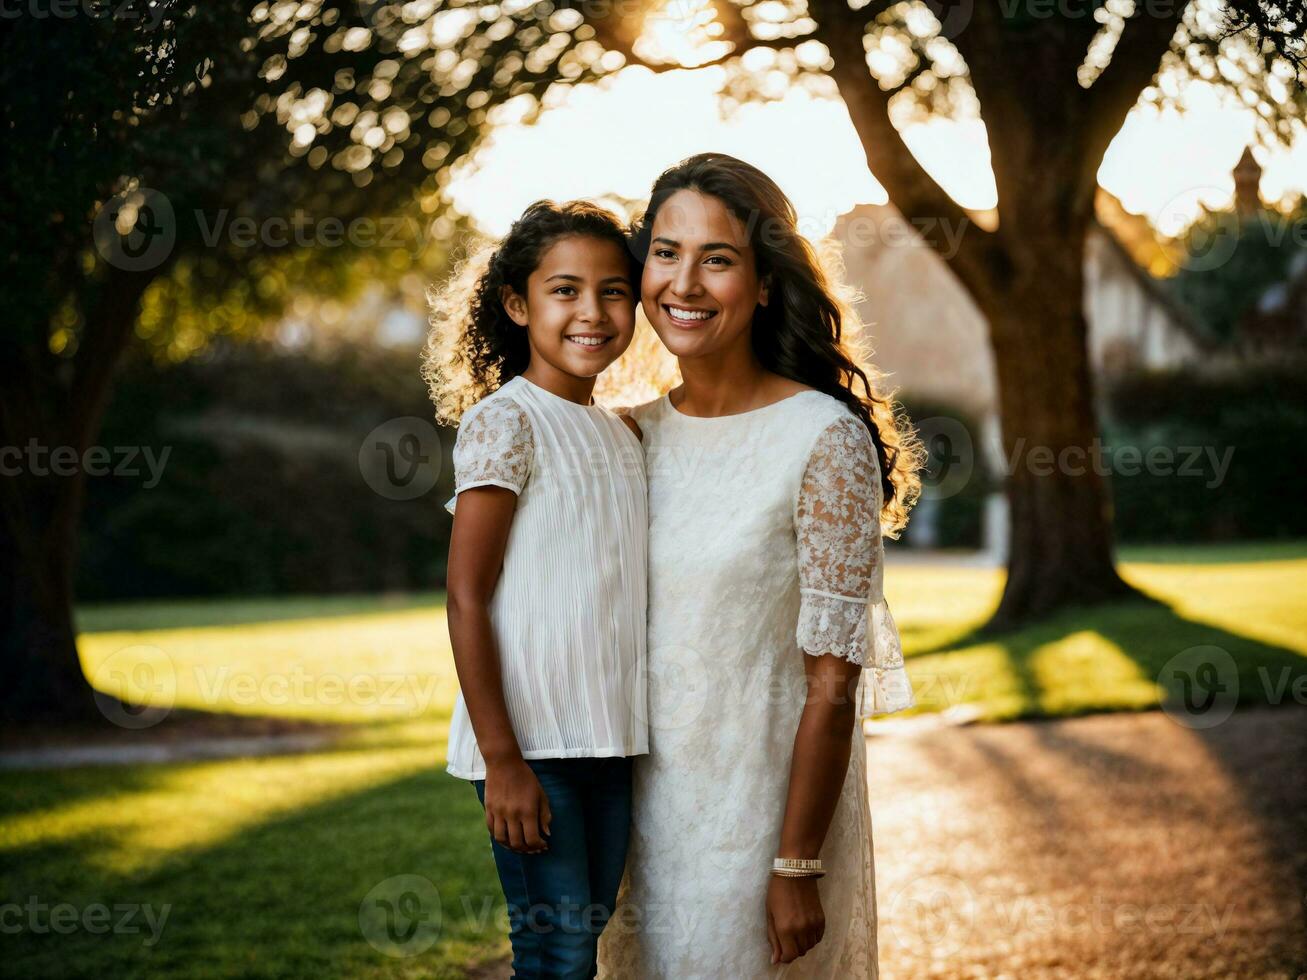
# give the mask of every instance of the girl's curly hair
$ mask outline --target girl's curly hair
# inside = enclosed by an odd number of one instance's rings
[[[525,371],[531,358],[527,332],[509,317],[501,301],[504,286],[525,297],[528,279],[549,247],[564,237],[583,236],[612,242],[631,257],[624,223],[611,211],[589,202],[540,200],[530,205],[498,244],[485,247],[468,258],[443,285],[429,291],[430,325],[421,368],[440,422],[455,426],[466,410],[509,380]],[[638,265],[632,257],[633,282],[639,283]]]
[[[688,189],[719,199],[747,227],[760,275],[771,279],[771,302],[755,312],[751,338],[755,354],[766,369],[819,390],[843,402],[867,426],[878,454],[882,494],[881,529],[884,535],[897,539],[921,490],[919,474],[925,455],[912,426],[891,395],[881,391],[882,374],[848,343],[845,328],[858,326],[850,300],[843,295],[829,257],[822,256],[799,231],[796,210],[779,186],[757,167],[723,153],[704,153],[689,158],[663,172],[655,182],[648,207],[633,225],[632,238],[637,257],[643,259],[648,254],[654,221],[661,207],[678,191]]]

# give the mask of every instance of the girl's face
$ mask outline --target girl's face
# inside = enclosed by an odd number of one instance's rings
[[[528,277],[526,295],[522,297],[506,287],[502,300],[506,311],[517,324],[527,328],[533,361],[540,360],[558,372],[578,378],[594,378],[625,351],[633,338],[636,302],[629,257],[624,248],[613,242],[586,236],[570,236],[558,240],[546,249],[534,271]]]
[[[748,342],[755,310],[768,302],[768,286],[757,274],[755,255],[745,227],[720,199],[688,189],[676,192],[664,202],[655,216],[641,287],[641,301],[647,317],[667,349],[678,358],[702,357]]]

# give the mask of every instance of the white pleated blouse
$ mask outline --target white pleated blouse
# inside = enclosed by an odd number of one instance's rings
[[[615,414],[599,405],[580,406],[517,375],[463,415],[454,451],[455,495],[445,506],[453,514],[459,492],[488,484],[513,490],[519,497],[490,614],[498,646],[507,709],[524,758],[619,757],[648,752],[645,669],[648,513],[644,454],[638,439]],[[485,766],[460,691],[450,725],[447,772],[461,779],[485,779]]]

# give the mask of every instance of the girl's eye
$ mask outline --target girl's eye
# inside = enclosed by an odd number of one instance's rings
[[[729,265],[733,263],[725,256],[719,255],[714,255],[708,257],[705,261],[710,263],[712,262],[716,262],[721,265]]]
[[[604,291],[609,295],[620,297],[627,297],[627,290],[623,287],[610,287]]]
[[[671,250],[666,248],[656,249],[654,253],[655,257],[662,259],[666,259],[675,258],[675,253]]]
[[[565,285],[557,288],[554,292],[558,295],[572,295],[576,293],[575,288],[569,285]]]

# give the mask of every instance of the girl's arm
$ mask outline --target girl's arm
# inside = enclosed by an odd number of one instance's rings
[[[632,415],[630,406],[622,406],[611,409],[642,443],[643,440],[643,434],[640,427]]]
[[[861,670],[868,661],[868,601],[878,581],[882,551],[880,536],[880,482],[877,456],[867,427],[852,414],[838,418],[818,437],[806,465],[795,513],[801,604],[796,640],[804,653],[806,700],[794,740],[787,798],[777,857],[818,859],[847,776],[858,717],[857,690]],[[820,942],[826,926],[816,878],[771,877],[767,896],[768,928],[773,962],[789,963]]]
[[[491,602],[499,580],[520,492],[528,477],[533,449],[529,424],[519,409],[511,405],[490,405],[462,425],[454,453],[457,499],[448,559],[447,620],[460,687],[479,750],[486,763],[484,798],[487,826],[497,843],[523,854],[546,851],[551,815],[548,800],[533,771],[523,759],[506,705],[498,647],[490,615]]]

